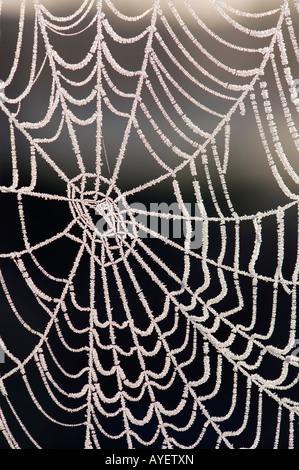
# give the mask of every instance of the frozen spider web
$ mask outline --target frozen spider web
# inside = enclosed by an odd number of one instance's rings
[[[7,31],[3,20],[1,59],[4,65],[1,106],[1,299],[0,342],[5,354],[5,363],[0,365],[0,447],[23,448],[79,447],[92,448],[298,448],[298,358],[294,350],[298,333],[297,306],[299,255],[298,222],[298,100],[295,77],[299,77],[299,50],[294,28],[298,14],[298,2],[279,2],[272,10],[256,13],[240,11],[221,0],[203,2],[165,1],[140,2],[138,15],[123,3],[110,0],[86,0],[68,16],[57,16],[40,1],[21,1],[12,51],[3,45]],[[179,240],[143,222],[150,220],[185,223],[185,236]],[[114,236],[100,236],[96,223],[102,216],[109,227],[121,220],[122,232],[114,230]],[[181,213],[152,212],[149,203],[177,203]],[[253,185],[235,189],[244,163]],[[202,244],[195,247],[191,243],[197,229],[202,232]],[[269,176],[262,193],[258,191],[262,171]],[[194,217],[186,208],[188,203],[202,208]],[[144,204],[145,210],[138,209],[136,202]],[[0,3],[5,17],[5,1]]]

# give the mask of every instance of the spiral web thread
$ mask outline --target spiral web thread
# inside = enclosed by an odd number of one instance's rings
[[[2,269],[0,279],[6,307],[33,344],[28,353],[20,357],[2,331],[0,343],[4,351],[8,370],[1,370],[0,429],[9,448],[44,447],[43,438],[30,417],[24,414],[25,402],[42,425],[58,430],[77,431],[85,448],[126,447],[195,448],[298,447],[298,357],[292,353],[297,335],[297,301],[299,256],[298,229],[295,230],[295,247],[285,275],[285,257],[289,213],[298,228],[298,175],[288,155],[299,151],[299,139],[295,122],[299,115],[294,86],[297,71],[290,66],[290,55],[299,61],[299,49],[292,21],[299,5],[285,1],[275,9],[260,14],[240,11],[219,0],[210,0],[210,8],[243,40],[236,45],[212,30],[188,2],[156,1],[139,16],[126,16],[109,0],[85,0],[77,11],[66,17],[55,16],[37,0],[33,0],[34,16],[33,46],[28,83],[18,97],[9,97],[9,89],[19,69],[26,18],[26,1],[21,1],[18,34],[13,63],[8,78],[3,77],[5,96],[0,104],[10,128],[11,185],[1,185],[2,198],[14,197],[17,202],[23,248],[0,254],[1,263],[11,263],[43,314],[43,321],[36,327],[27,310],[15,300],[17,295]],[[262,154],[286,203],[254,214],[238,214],[232,202],[227,180],[234,118],[244,119],[249,112],[255,119],[256,138],[262,144]],[[150,242],[128,230],[127,237],[98,238],[91,215],[100,202],[111,208],[112,201],[133,199],[169,180],[173,198],[180,206],[187,228],[184,244],[153,232],[138,221],[138,211],[127,207],[130,223],[152,234]],[[38,242],[31,242],[26,201],[34,199],[64,205],[72,217],[63,230]],[[120,173],[129,153],[128,147],[133,134],[143,147],[147,159],[154,162],[160,174],[128,189],[119,189]],[[68,275],[57,276],[44,266],[39,254],[62,240],[76,250]],[[22,107],[45,73],[51,76],[47,110],[39,121],[22,120]],[[193,221],[185,208],[180,174],[190,174],[193,201],[202,206],[202,248],[193,250],[190,243]],[[226,54],[216,58],[200,38],[208,38],[233,54],[257,58],[258,67],[241,69],[226,65]],[[63,43],[73,37],[83,37],[87,31],[94,38],[81,59],[73,64],[63,58]],[[106,115],[123,123],[119,151],[112,162],[104,132]],[[63,133],[69,135],[76,171],[68,175],[50,144],[59,143]],[[266,241],[264,230],[270,220],[275,230],[271,243],[275,269],[272,276],[263,274],[261,262]],[[40,162],[65,186],[64,194],[38,190]],[[93,170],[80,142],[82,132],[90,128],[96,134]],[[134,70],[123,65],[134,44],[142,44],[143,57]],[[246,268],[241,263],[244,224],[253,236]],[[78,279],[82,265],[87,265],[88,284],[84,284],[88,302],[82,301]],[[30,180],[28,185],[21,185],[21,159],[30,160]],[[137,26],[142,25],[135,37],[116,32],[117,25]],[[18,134],[28,142],[29,156],[19,151]],[[288,151],[279,130],[282,118],[288,133]],[[168,248],[177,262],[176,266],[156,246]],[[123,78],[129,90],[123,91],[115,77]],[[271,106],[274,86],[279,107]],[[16,382],[24,398],[15,400]],[[185,17],[197,26],[192,32]],[[278,335],[282,323],[288,334]],[[61,255],[56,263],[64,269]],[[85,96],[78,98],[78,90],[84,90]],[[182,77],[178,82],[172,68]],[[243,26],[247,20],[256,27]],[[157,141],[163,150],[155,151]],[[60,53],[54,47],[60,41]],[[203,179],[208,192],[203,193]]]

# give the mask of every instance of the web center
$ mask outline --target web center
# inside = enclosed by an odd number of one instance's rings
[[[126,202],[119,189],[115,186],[113,191],[108,194],[109,180],[103,177],[97,177],[97,175],[87,173],[79,176],[72,179],[68,187],[69,206],[73,216],[78,226],[87,234],[88,238],[97,244],[105,244],[107,250],[112,262],[118,261],[124,253],[128,253],[134,245],[135,241],[134,232],[134,219],[128,213]]]

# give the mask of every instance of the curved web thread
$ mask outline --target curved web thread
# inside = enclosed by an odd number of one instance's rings
[[[72,435],[72,446],[97,447],[223,448],[290,447],[298,446],[298,357],[292,353],[297,335],[298,247],[298,176],[293,155],[298,149],[295,67],[299,54],[293,23],[294,6],[287,1],[265,13],[246,13],[218,0],[210,1],[210,9],[235,33],[236,43],[216,32],[188,2],[154,1],[149,9],[133,17],[119,11],[110,0],[87,0],[70,16],[58,17],[35,0],[31,59],[25,88],[20,93],[9,93],[20,72],[26,24],[26,2],[22,0],[14,57],[7,79],[3,78],[4,98],[0,105],[8,123],[11,169],[9,182],[1,185],[2,198],[18,220],[17,230],[21,235],[17,248],[2,250],[0,279],[8,322],[16,331],[16,342],[4,328],[0,340],[6,359],[0,375],[2,447],[57,447],[56,434],[62,446],[70,445],[67,435]],[[236,209],[229,178],[235,122],[250,115],[255,124],[255,137],[260,143],[260,158],[266,162],[281,199],[277,207],[244,213]],[[28,118],[26,107],[46,76],[46,104],[39,119]],[[156,228],[166,222],[185,222],[184,240],[174,238]],[[161,194],[180,208],[179,214],[152,210],[146,203],[161,200]],[[228,55],[212,52],[215,43],[246,64],[244,70],[231,63]],[[79,38],[77,60],[64,58],[65,46]],[[100,217],[113,229],[114,237],[101,237],[96,222]],[[191,240],[199,226],[202,233],[202,245],[194,247]],[[187,206],[190,201],[201,210],[192,216]],[[86,139],[95,139],[91,158]],[[134,145],[143,152],[134,155]],[[42,224],[50,219],[50,229]],[[271,269],[264,266],[269,257]],[[25,161],[30,171],[23,171]],[[120,232],[114,228],[120,221]]]

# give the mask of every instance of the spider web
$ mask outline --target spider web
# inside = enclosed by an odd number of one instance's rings
[[[1,364],[0,409],[1,448],[62,447],[109,448],[221,448],[298,448],[298,358],[293,353],[297,332],[298,254],[298,161],[299,139],[295,122],[297,116],[295,82],[299,51],[294,29],[298,4],[285,1],[270,11],[258,13],[241,12],[221,0],[206,1],[206,9],[219,19],[211,25],[206,11],[186,1],[151,1],[136,17],[108,0],[85,0],[77,10],[67,16],[56,16],[39,1],[21,2],[13,57],[3,81],[4,97],[0,103],[3,134],[1,185],[2,216],[1,253],[1,345],[5,353],[5,364]],[[114,237],[100,237],[95,222],[108,211],[113,220],[122,217],[115,207],[121,201],[126,214],[125,235],[116,232]],[[187,233],[181,241],[141,222],[152,217],[160,221],[184,220]],[[148,202],[177,202],[182,215],[151,211]],[[235,187],[243,163],[253,183],[250,192]],[[198,226],[202,232],[202,246],[193,249],[191,239]],[[193,217],[186,209],[186,202],[201,206],[201,214]],[[266,172],[269,180],[262,194],[258,189],[260,172]],[[133,204],[142,201],[148,209],[140,210]],[[34,7],[34,16],[26,15],[27,6]],[[241,132],[244,142],[235,147]],[[253,124],[253,137],[248,126],[250,119]],[[148,237],[135,235],[138,229]]]

